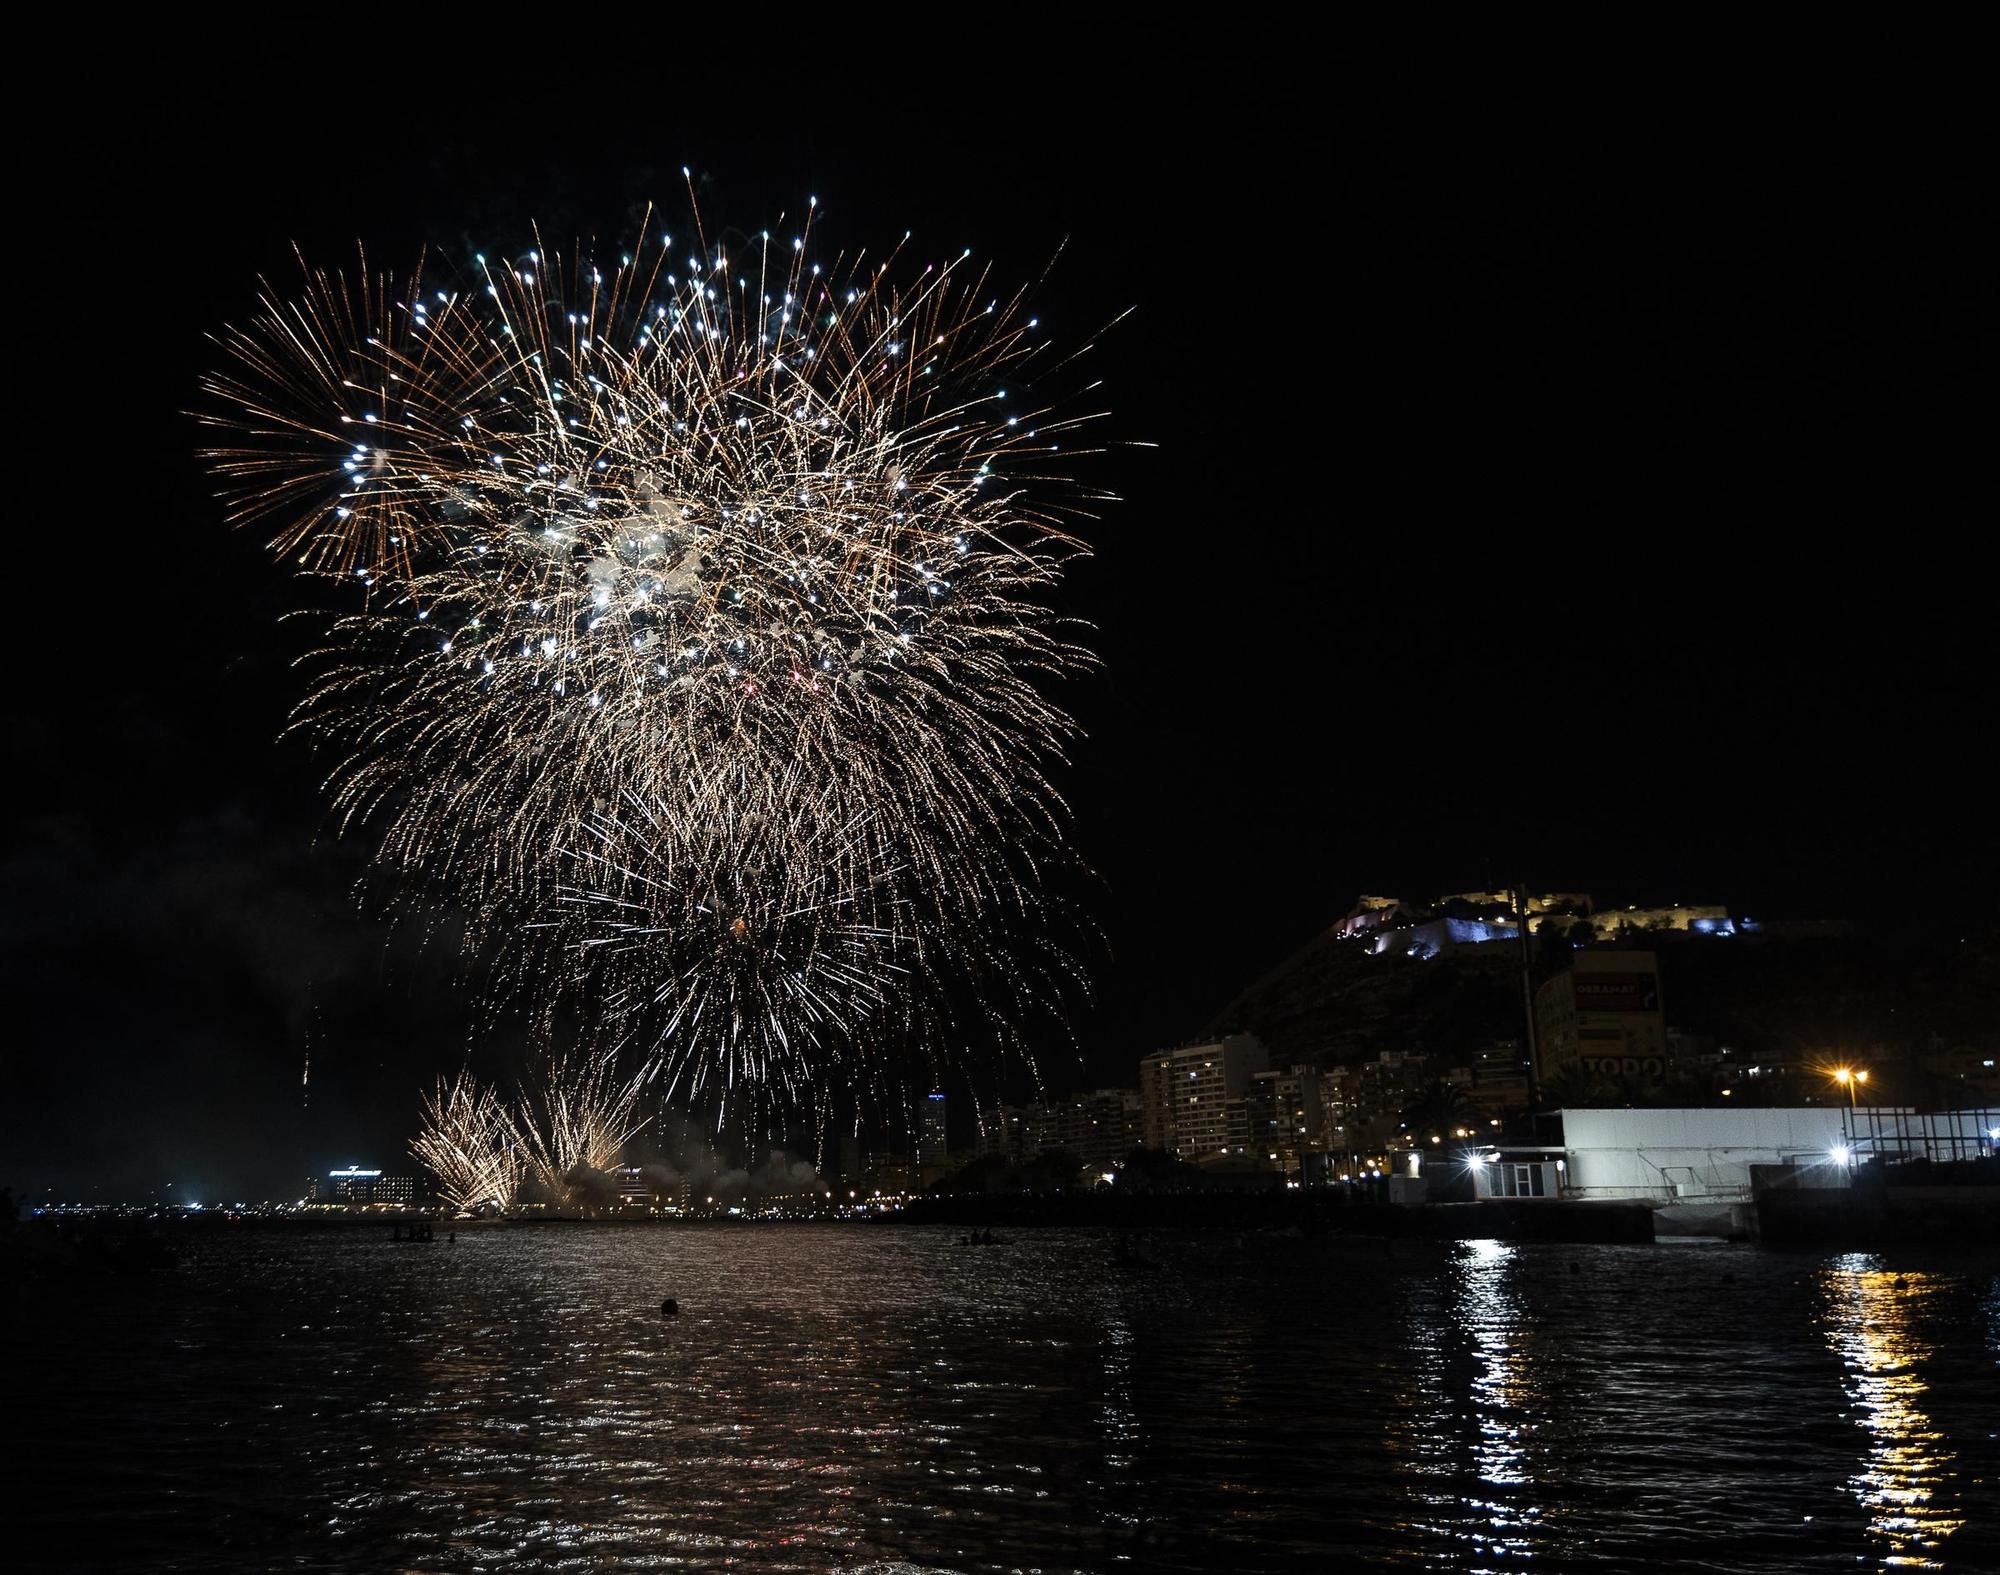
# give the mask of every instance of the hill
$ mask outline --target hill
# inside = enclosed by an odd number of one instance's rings
[[[1828,938],[1778,939],[1671,934],[1645,942],[1658,956],[1668,1027],[1730,1046],[1740,1056],[1785,1061],[1863,1054],[1915,1058],[1948,1044],[2000,1054],[2000,929],[1964,934],[1896,930]],[[1524,1029],[1518,951],[1506,941],[1464,947],[1427,959],[1371,953],[1368,942],[1328,933],[1317,936],[1240,993],[1207,1024],[1207,1036],[1249,1030],[1265,1041],[1277,1063],[1338,1064],[1398,1049],[1456,1060],[1497,1039],[1520,1039]],[[1538,942],[1534,963],[1537,983],[1566,960],[1563,944]]]

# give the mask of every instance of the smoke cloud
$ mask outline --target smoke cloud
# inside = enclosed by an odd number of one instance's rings
[[[763,1163],[751,1170],[724,1157],[689,1119],[670,1114],[661,1121],[655,1140],[665,1152],[662,1158],[641,1167],[642,1173],[660,1190],[672,1190],[685,1182],[690,1200],[703,1205],[711,1196],[718,1206],[752,1203],[778,1197],[825,1191],[825,1185],[811,1163],[780,1148],[772,1148]]]

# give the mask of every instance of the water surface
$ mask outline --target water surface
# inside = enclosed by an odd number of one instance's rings
[[[1623,1569],[1746,1571],[2000,1569],[2000,1271],[1974,1257],[1779,1254],[1716,1244],[1629,1248],[1396,1243],[1187,1231],[1142,1238],[1151,1266],[1115,1260],[1109,1232],[1021,1230],[989,1249],[960,1247],[955,1231],[884,1226],[550,1227],[464,1229],[455,1245],[391,1244],[385,1232],[248,1230],[190,1238],[172,1276],[16,1289],[8,1305],[7,1426],[14,1511],[6,1566],[197,1570],[942,1570]]]

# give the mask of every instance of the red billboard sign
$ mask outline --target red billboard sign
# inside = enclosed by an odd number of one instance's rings
[[[1602,1012],[1615,1013],[1655,1013],[1660,1011],[1658,977],[1650,973],[1579,973],[1572,977],[1578,1013]]]

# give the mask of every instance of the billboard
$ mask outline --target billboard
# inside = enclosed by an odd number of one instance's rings
[[[1661,1010],[1658,975],[1650,972],[1577,972],[1572,979],[1576,1009],[1579,1014],[1596,1013],[1657,1013]]]

